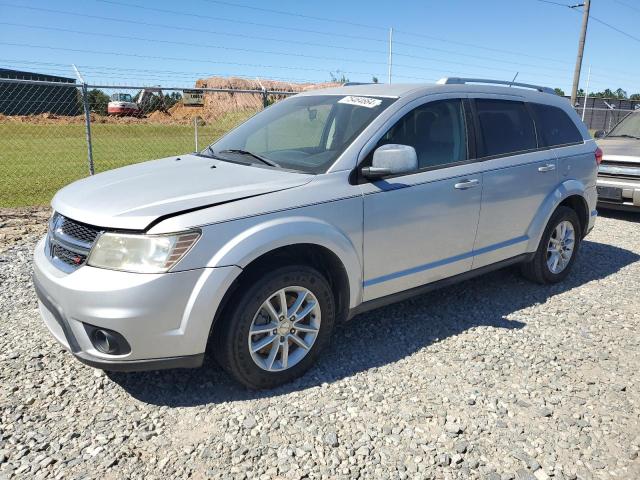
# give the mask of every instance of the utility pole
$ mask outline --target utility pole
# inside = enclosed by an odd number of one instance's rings
[[[576,62],[571,97],[571,103],[572,107],[575,106],[580,77],[585,43],[590,11],[590,0],[585,0],[584,5],[577,5],[574,7],[583,6],[583,18],[581,31]]]
[[[393,32],[393,28],[389,28],[389,46],[388,67],[388,81],[389,85],[391,83],[392,73],[392,52]]]

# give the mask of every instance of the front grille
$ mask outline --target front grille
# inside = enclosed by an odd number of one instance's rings
[[[62,232],[66,235],[78,240],[91,244],[93,243],[100,232],[98,228],[94,227],[74,221],[65,217],[62,217],[63,219],[60,227]]]
[[[62,262],[66,264],[74,267],[78,267],[86,262],[86,256],[71,251],[59,245],[53,245],[51,250],[52,256],[56,258]]]
[[[59,267],[64,270],[70,270],[75,269],[86,263],[88,255],[96,239],[101,232],[99,228],[76,221],[55,213],[50,222],[48,237],[48,254]]]

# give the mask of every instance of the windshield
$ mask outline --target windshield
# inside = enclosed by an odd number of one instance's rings
[[[637,112],[630,114],[626,117],[619,123],[615,126],[609,134],[608,137],[625,136],[640,138],[640,112]]]
[[[203,151],[203,155],[211,154],[222,159],[239,160],[238,155],[243,155],[242,160],[254,163],[261,157],[265,163],[308,173],[324,173],[357,136],[385,109],[396,99],[388,98],[337,95],[319,95],[315,96],[296,96],[273,105],[249,120]]]
[[[116,93],[112,95],[112,100],[118,101],[131,102],[132,102],[132,96],[129,94],[120,93]]]

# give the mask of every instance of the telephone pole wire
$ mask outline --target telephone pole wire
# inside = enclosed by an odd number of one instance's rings
[[[581,72],[582,62],[587,31],[590,9],[590,0],[585,0],[583,13],[583,18],[576,62],[571,96],[571,105],[574,106],[576,102]]]

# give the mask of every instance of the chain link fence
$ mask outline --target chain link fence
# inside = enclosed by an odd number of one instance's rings
[[[268,105],[296,92],[283,91],[180,87],[91,85],[64,82],[0,79],[0,207],[9,207],[47,204],[57,190],[73,181],[92,174],[138,162],[200,150],[243,121]],[[611,130],[620,120],[640,106],[640,102],[588,98],[584,119],[590,130]],[[580,116],[583,112],[582,97],[575,106]]]
[[[58,189],[73,181],[92,174],[138,162],[200,150],[266,106],[295,92],[279,91],[224,89],[90,85],[70,83],[0,79],[0,207],[10,207],[47,204]]]

